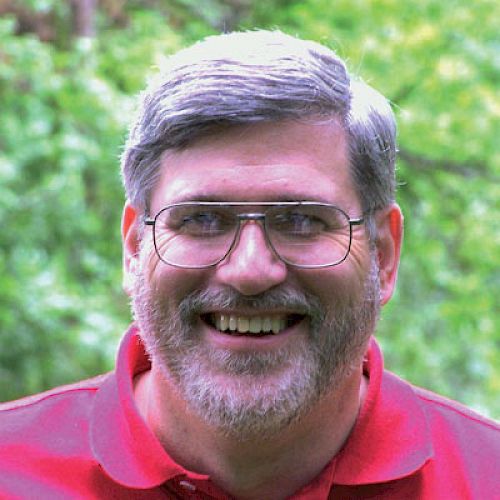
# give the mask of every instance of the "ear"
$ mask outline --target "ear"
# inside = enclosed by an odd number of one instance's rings
[[[127,200],[123,210],[121,227],[123,256],[123,289],[129,296],[131,295],[138,265],[139,242],[138,233],[138,212]]]
[[[375,216],[377,227],[377,235],[376,246],[379,269],[381,304],[386,304],[392,297],[396,282],[400,259],[400,255],[403,235],[403,216],[400,208],[395,202],[389,207],[378,212]]]

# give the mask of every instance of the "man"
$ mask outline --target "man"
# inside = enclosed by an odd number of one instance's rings
[[[394,200],[395,124],[387,101],[367,85],[351,80],[342,61],[327,48],[274,32],[257,31],[212,37],[174,56],[145,94],[123,155],[122,168],[127,197],[123,215],[124,282],[136,320],[123,339],[115,373],[4,405],[0,418],[0,490],[6,498],[172,498],[303,499],[350,498],[493,498],[499,493],[495,462],[499,457],[497,425],[448,400],[412,386],[383,370],[381,353],[372,337],[381,305],[390,300],[396,280],[402,235],[402,214]]]

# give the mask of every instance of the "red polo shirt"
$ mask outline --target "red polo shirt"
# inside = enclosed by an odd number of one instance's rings
[[[225,499],[229,498],[207,476],[190,472],[172,460],[140,416],[133,399],[133,376],[149,368],[149,364],[136,330],[133,326],[124,337],[118,357],[116,372],[0,406],[0,498],[15,499],[142,499]],[[456,403],[410,385],[384,369],[380,350],[373,339],[365,367],[370,389],[356,424],[344,447],[315,479],[291,498],[304,500],[376,498],[391,499],[500,499],[500,433],[497,425]]]

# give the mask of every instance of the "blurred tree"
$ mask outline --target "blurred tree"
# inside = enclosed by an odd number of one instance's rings
[[[351,68],[392,100],[400,122],[399,198],[406,215],[406,236],[398,295],[385,309],[379,331],[389,368],[419,384],[453,397],[495,416],[500,416],[499,384],[498,257],[498,120],[500,104],[496,91],[499,75],[497,26],[499,6],[494,0],[397,2],[393,0],[212,0],[205,2],[190,0],[99,0],[81,30],[71,21],[77,1],[0,0],[0,99],[0,222],[4,230],[0,234],[0,339],[5,347],[0,353],[0,399],[8,399],[112,368],[112,352],[129,318],[127,302],[120,289],[119,217],[123,198],[118,172],[118,157],[136,94],[164,56],[207,34],[238,28],[276,28],[328,44],[347,60]],[[74,36],[91,34],[95,28],[96,38]]]
[[[79,37],[91,37],[95,36],[95,24],[96,4],[96,0],[70,0],[70,6],[72,14],[73,35]]]

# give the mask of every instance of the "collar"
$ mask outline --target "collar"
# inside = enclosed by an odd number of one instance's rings
[[[107,474],[116,482],[130,488],[139,489],[154,488],[175,477],[188,476],[193,479],[207,479],[207,476],[190,473],[173,461],[165,451],[140,414],[134,400],[133,387],[133,377],[151,367],[147,357],[136,326],[132,325],[123,338],[118,354],[115,374],[107,379],[97,393],[92,412],[90,426],[90,441],[94,457]]]
[[[365,373],[369,378],[369,386],[363,407],[351,434],[343,448],[313,483],[356,485],[389,481],[410,475],[422,467],[432,456],[430,432],[425,415],[411,386],[388,372],[384,372],[382,355],[376,341],[372,338],[364,365]],[[179,476],[194,480],[207,480],[208,476],[190,472],[174,462],[148,427],[135,404],[133,394],[133,377],[151,367],[136,326],[132,325],[124,336],[119,350],[115,374],[109,377],[97,392],[90,420],[90,442],[94,457],[107,474],[116,482],[130,488],[141,489],[153,488]],[[305,487],[308,491],[312,484]]]
[[[334,480],[335,484],[355,485],[386,482],[408,476],[420,469],[433,455],[433,451],[430,427],[425,413],[411,385],[389,372],[384,370],[382,353],[375,339],[372,337],[363,370],[369,379],[368,393],[356,423],[344,447],[338,454]]]

